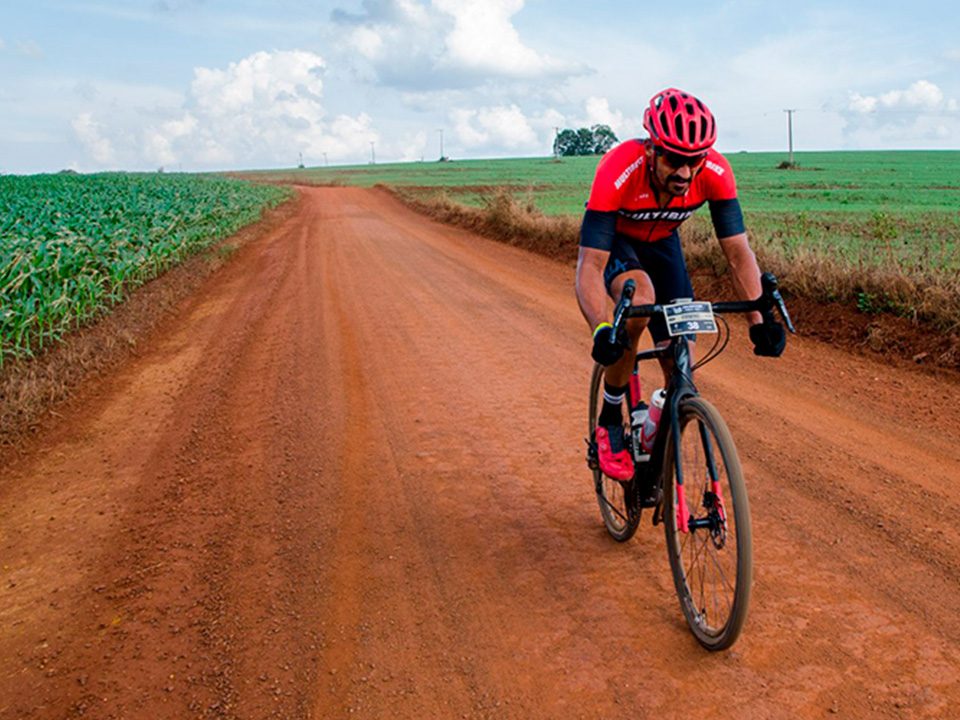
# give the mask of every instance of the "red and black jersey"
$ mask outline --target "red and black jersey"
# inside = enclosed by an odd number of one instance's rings
[[[693,179],[686,195],[671,198],[666,207],[659,207],[651,182],[646,153],[646,140],[629,140],[617,146],[605,154],[598,164],[587,206],[588,213],[616,213],[616,234],[625,236],[633,242],[653,242],[667,238],[704,203],[711,202],[711,211],[724,210],[712,213],[719,237],[742,232],[742,216],[740,212],[734,175],[726,158],[714,149],[709,150],[704,164]],[[733,223],[728,222],[728,208],[733,211]],[[597,246],[592,242],[581,242],[590,246]],[[722,219],[723,228],[717,224]]]

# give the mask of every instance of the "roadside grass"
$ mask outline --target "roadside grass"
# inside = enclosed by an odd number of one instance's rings
[[[960,151],[796,153],[797,168],[785,170],[776,167],[784,157],[779,153],[732,153],[727,156],[733,166],[750,238],[763,267],[779,275],[787,292],[817,301],[841,303],[865,314],[893,314],[929,326],[941,333],[960,334],[960,173]],[[386,185],[405,201],[434,216],[569,262],[576,257],[579,223],[598,157],[552,159],[546,158],[394,164],[247,173],[245,177],[271,181],[316,184]],[[684,246],[691,267],[721,273],[725,264],[705,210],[683,226]]]

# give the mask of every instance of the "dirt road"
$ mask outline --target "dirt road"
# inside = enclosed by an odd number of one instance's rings
[[[57,412],[63,416],[0,473],[0,718],[469,718],[684,717],[788,718],[959,717],[960,709],[960,396],[957,385],[904,369],[892,369],[799,337],[779,362],[754,358],[738,325],[732,349],[700,374],[700,387],[728,418],[747,471],[755,533],[755,585],[749,622],[733,651],[708,656],[688,633],[673,591],[660,531],[645,520],[635,540],[620,546],[605,535],[583,459],[589,339],[573,299],[571,268],[424,220],[375,190],[309,189],[303,212],[246,247],[141,348],[138,358]]]

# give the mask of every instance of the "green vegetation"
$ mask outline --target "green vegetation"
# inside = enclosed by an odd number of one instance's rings
[[[888,312],[931,321],[941,330],[955,331],[960,325],[960,167],[960,152],[950,151],[796,153],[797,168],[777,169],[784,156],[780,153],[732,153],[727,156],[735,171],[749,234],[763,262],[784,277],[787,287],[814,299],[845,302],[870,312]],[[594,156],[358,166],[255,174],[262,178],[317,184],[390,185],[407,199],[443,208],[441,215],[449,215],[450,203],[476,208],[502,208],[501,187],[513,195],[519,208],[534,208],[548,216],[581,217],[599,157]],[[693,264],[701,263],[717,268],[718,260],[707,210],[703,210],[684,226],[688,256]],[[576,238],[565,239],[575,248]]]
[[[559,157],[601,155],[610,150],[618,143],[618,139],[610,127],[606,125],[597,124],[589,128],[582,127],[577,130],[567,128],[558,133],[553,144],[553,155]]]
[[[237,180],[208,176],[108,174],[87,176],[64,174],[54,176],[0,177],[0,359],[31,354],[60,338],[62,334],[119,301],[127,290],[155,276],[192,253],[258,219],[264,207],[276,205],[290,193],[279,187],[255,185]]]
[[[778,170],[781,153],[732,153],[727,156],[733,166],[745,212],[759,216],[805,213],[832,214],[850,220],[852,213],[863,213],[862,218],[881,211],[914,218],[928,212],[956,214],[960,190],[960,151],[901,151],[893,152],[853,152],[797,153],[798,169]],[[442,188],[451,199],[479,207],[492,188],[501,186],[530,195],[537,206],[547,215],[582,213],[599,156],[578,157],[424,162],[253,172],[246,176],[290,182],[368,186],[380,184],[409,189],[424,197]]]
[[[581,212],[598,159],[590,156],[559,159],[541,158],[490,160],[460,160],[449,162],[421,162],[321,168],[309,168],[302,170],[259,171],[243,173],[243,177],[271,181],[326,185],[350,185],[368,187],[380,184],[403,189],[424,200],[441,193],[458,202],[477,207],[498,188],[506,188],[516,194],[529,194],[542,211],[550,215]]]

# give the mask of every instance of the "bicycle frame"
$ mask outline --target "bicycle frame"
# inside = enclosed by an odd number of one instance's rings
[[[673,362],[673,369],[666,391],[666,398],[659,422],[659,428],[649,460],[637,466],[633,479],[633,508],[637,510],[652,504],[642,502],[641,490],[657,489],[659,498],[654,506],[653,523],[658,524],[662,519],[662,502],[664,454],[668,437],[680,438],[679,413],[680,402],[699,394],[692,377],[693,367],[688,336],[681,334],[672,337],[668,345],[637,353],[634,363],[634,373],[631,377],[630,409],[631,414],[641,399],[637,377],[638,364],[644,360],[670,358]],[[739,313],[757,311],[766,319],[773,319],[772,310],[776,308],[790,332],[795,331],[779,291],[776,278],[771,273],[763,273],[761,277],[762,295],[755,300],[713,303],[713,313]],[[624,322],[630,318],[649,317],[663,312],[664,305],[633,305],[632,300],[635,290],[634,280],[628,280],[624,286],[621,298],[614,311],[612,341],[618,337]],[[676,470],[679,512],[677,527],[687,533],[691,527],[684,500],[683,472],[680,446],[675,442],[673,449],[673,464]],[[709,437],[701,430],[712,489],[722,512],[723,502],[718,492],[717,472]],[[596,448],[588,438],[588,463],[596,461]]]
[[[659,427],[648,461],[637,466],[637,490],[642,485],[649,487],[652,480],[657,488],[662,488],[663,480],[662,476],[668,435],[676,438],[680,436],[679,417],[679,405],[685,399],[699,394],[692,378],[692,366],[689,340],[684,336],[673,337],[669,345],[637,353],[634,366],[634,374],[631,379],[631,410],[641,400],[638,381],[634,382],[641,361],[672,357],[673,369],[666,391],[666,397],[659,422]],[[673,448],[674,464],[677,468],[678,494],[683,499],[683,484],[679,445],[675,443]],[[688,528],[688,517],[678,518],[678,525],[685,533]],[[655,508],[653,521],[656,526],[660,520],[661,503]],[[716,472],[711,467],[711,480],[716,483]],[[671,428],[669,433],[662,430],[667,427]],[[683,502],[678,507],[687,508]]]

